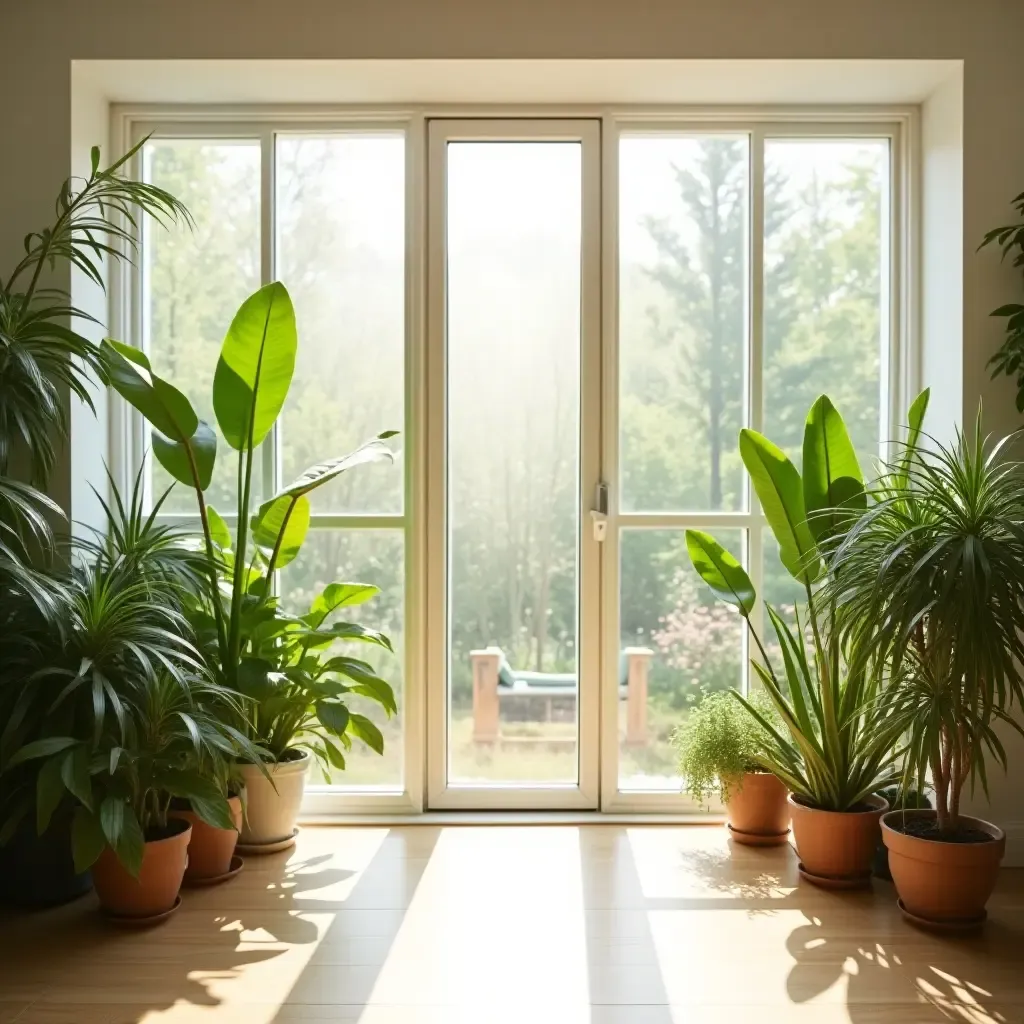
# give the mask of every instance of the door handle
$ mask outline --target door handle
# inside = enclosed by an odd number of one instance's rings
[[[607,529],[608,488],[605,483],[601,482],[596,485],[594,506],[590,511],[594,541],[602,542],[606,539]]]

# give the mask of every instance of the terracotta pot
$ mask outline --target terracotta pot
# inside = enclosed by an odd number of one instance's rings
[[[169,827],[179,829],[174,833],[158,840],[146,842],[141,868],[137,879],[132,877],[119,861],[111,848],[107,847],[92,868],[93,882],[102,907],[107,912],[115,916],[145,918],[164,913],[173,908],[181,886],[188,858],[187,852],[192,829],[187,822],[178,820],[169,822]]]
[[[242,825],[242,802],[239,796],[227,799],[234,828],[223,829],[212,826],[201,820],[193,810],[171,810],[171,817],[187,821],[191,826],[192,832],[188,847],[188,864],[184,875],[188,880],[216,878],[228,872]]]
[[[918,918],[938,924],[975,923],[983,917],[985,905],[994,888],[1007,839],[1003,830],[981,819],[960,816],[962,826],[979,830],[993,837],[993,842],[953,843],[907,835],[893,827],[905,819],[936,819],[935,810],[890,811],[882,820],[882,838],[889,852],[889,867],[899,896],[908,912]]]
[[[889,807],[887,801],[877,796],[869,796],[863,803],[871,808],[863,811],[839,812],[817,809],[800,802],[790,795],[788,800],[792,815],[792,828],[796,848],[805,872],[809,875],[831,880],[869,879],[879,833],[879,820]]]
[[[267,845],[282,842],[293,835],[304,791],[306,779],[311,762],[311,755],[303,750],[300,756],[266,766],[273,782],[269,781],[255,764],[239,764],[246,791],[246,812],[241,831],[240,842],[247,845]]]
[[[733,840],[743,843],[745,835],[760,837],[778,836],[781,842],[788,833],[791,813],[787,799],[788,794],[785,785],[772,774],[765,772],[748,772],[733,782],[729,789],[729,794],[726,804]]]

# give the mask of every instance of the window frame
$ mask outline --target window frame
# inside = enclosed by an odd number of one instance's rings
[[[442,556],[427,543],[427,492],[437,486],[437,467],[428,466],[427,343],[427,145],[429,122],[435,119],[600,121],[601,288],[600,339],[601,468],[608,495],[607,538],[601,547],[601,693],[599,703],[600,811],[616,813],[687,813],[694,808],[681,793],[618,791],[618,538],[622,528],[730,527],[744,529],[752,578],[760,586],[765,520],[752,494],[745,513],[619,513],[618,152],[621,134],[722,132],[750,136],[749,269],[747,400],[750,426],[759,429],[761,417],[763,250],[762,211],[765,138],[884,136],[890,140],[889,346],[886,366],[887,423],[900,423],[920,381],[919,152],[919,108],[912,106],[840,106],[710,107],[567,104],[552,105],[450,104],[276,106],[272,105],[118,104],[111,106],[111,150],[121,152],[150,133],[159,137],[259,139],[261,150],[261,281],[273,280],[274,139],[277,132],[355,133],[402,132],[405,138],[405,344],[404,503],[400,515],[317,514],[312,517],[317,528],[402,529],[405,542],[405,585],[403,703],[403,788],[399,791],[341,789],[311,784],[302,810],[307,819],[325,820],[352,815],[420,814],[426,807],[428,581],[447,571]],[[123,488],[140,462],[146,437],[141,418],[114,395],[109,405],[109,465],[115,482]],[[111,335],[131,341],[142,338],[140,270],[132,266],[110,268],[109,304]],[[276,464],[272,441],[263,454],[265,469]],[[191,523],[195,517],[168,514],[165,521]],[[761,601],[753,617],[758,628],[764,623]],[[132,174],[142,170],[138,156]]]

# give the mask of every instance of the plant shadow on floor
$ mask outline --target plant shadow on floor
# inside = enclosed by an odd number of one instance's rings
[[[787,934],[785,946],[793,961],[786,978],[786,994],[795,1005],[810,1003],[837,985],[846,986],[843,995],[851,1024],[875,1024],[888,1019],[886,1007],[898,1007],[891,1019],[919,1024],[962,1022],[966,1024],[1010,1024],[1022,1018],[1020,1005],[1007,1006],[999,993],[1020,990],[1015,958],[1024,940],[1024,925],[1014,925],[1020,918],[1020,884],[1007,880],[1013,891],[993,897],[993,917],[980,934],[955,937],[924,932],[904,920],[895,905],[896,893],[892,884],[874,878],[871,892],[825,892],[798,878],[795,853],[783,857],[776,851],[754,851],[732,845],[731,852],[685,851],[685,863],[709,890],[729,896],[750,918],[799,911],[804,921]],[[760,858],[767,863],[762,871],[754,866]]]
[[[225,1022],[269,1020],[302,981],[308,961],[332,929],[338,911],[345,909],[365,886],[374,890],[394,868],[386,837],[367,863],[342,868],[347,851],[303,855],[299,850],[248,859],[239,878],[217,887],[182,890],[182,906],[165,923],[141,931],[112,925],[101,917],[94,893],[63,907],[33,913],[0,910],[0,993],[4,1004],[27,1005],[15,1018],[21,1024],[103,1020],[104,1024],[132,1024],[180,1005],[223,1009]],[[228,984],[237,995],[239,979],[244,980],[244,1000],[260,1007],[240,1017],[224,1011],[236,999],[225,992]],[[249,984],[248,969],[271,960],[281,960],[272,973],[256,972]]]

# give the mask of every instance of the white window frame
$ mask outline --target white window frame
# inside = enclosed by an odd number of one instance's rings
[[[914,106],[697,108],[573,105],[416,105],[365,107],[357,105],[266,106],[128,104],[111,107],[111,145],[119,153],[151,131],[160,136],[260,139],[262,157],[261,274],[264,283],[273,277],[273,145],[275,132],[403,132],[405,136],[406,206],[404,510],[396,515],[313,515],[315,525],[351,529],[402,528],[405,539],[405,624],[403,716],[403,789],[392,792],[310,786],[303,812],[319,819],[354,814],[417,814],[425,811],[427,788],[427,676],[438,670],[437,645],[427,643],[429,599],[447,570],[445,554],[428,531],[427,494],[444,493],[444,459],[429,458],[427,275],[427,136],[431,119],[599,120],[601,137],[600,380],[593,386],[601,404],[601,476],[608,486],[608,537],[601,546],[601,657],[599,810],[616,813],[686,813],[694,809],[682,794],[618,791],[618,574],[620,528],[732,527],[747,530],[751,575],[760,593],[762,517],[752,495],[746,513],[620,513],[618,507],[618,143],[623,132],[678,133],[718,132],[750,135],[750,271],[748,399],[751,427],[760,427],[761,328],[763,248],[761,213],[764,137],[887,137],[891,142],[889,299],[888,424],[900,424],[920,383],[919,290],[919,111]],[[117,398],[110,402],[109,463],[115,481],[123,488],[140,462],[146,435],[140,418]],[[138,271],[114,267],[109,288],[111,334],[130,342],[142,338]]]

